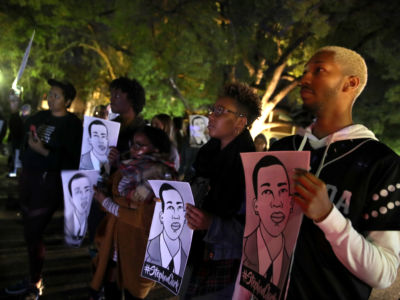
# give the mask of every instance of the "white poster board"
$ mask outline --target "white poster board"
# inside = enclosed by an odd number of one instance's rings
[[[93,186],[96,185],[99,177],[99,171],[93,170],[76,170],[72,171],[61,171],[64,197],[64,239],[67,245],[74,247],[80,247],[81,244],[86,234],[87,226],[87,220],[90,210],[93,194]]]
[[[79,169],[82,170],[96,170],[100,171],[103,166],[108,170],[108,161],[109,147],[118,145],[117,144],[120,127],[120,123],[106,120],[99,118],[87,116],[84,116],[83,131],[81,154]]]
[[[292,180],[295,168],[300,168],[308,170],[310,155],[308,151],[279,151],[275,152],[241,153],[245,173],[246,187],[246,222],[243,243],[242,266],[240,273],[240,284],[249,291],[258,299],[285,299],[289,280],[291,264],[303,214],[300,207],[294,201],[294,184]]]
[[[207,117],[202,115],[190,115],[189,118],[190,137],[190,141],[189,143],[191,147],[195,147],[198,148],[202,146],[207,143],[210,138],[209,134],[208,133],[208,121],[209,121]]]
[[[153,280],[163,285],[176,295],[179,291],[182,281],[192,240],[193,231],[188,227],[185,216],[187,203],[194,205],[194,201],[190,185],[186,182],[158,180],[148,180],[156,197],[162,200],[156,203],[147,248],[141,275],[146,278]]]

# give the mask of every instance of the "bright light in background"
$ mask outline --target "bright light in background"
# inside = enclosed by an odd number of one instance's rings
[[[2,84],[4,78],[3,75],[2,71],[0,69],[0,84]]]
[[[47,100],[47,94],[44,94],[42,99],[40,103],[40,108],[43,110],[48,110],[49,108]]]

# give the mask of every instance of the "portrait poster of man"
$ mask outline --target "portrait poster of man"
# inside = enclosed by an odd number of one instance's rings
[[[292,179],[295,168],[309,169],[309,152],[281,151],[282,152],[242,153],[241,156],[245,172],[246,188],[246,222],[243,243],[242,266],[240,276],[240,284],[252,293],[255,299],[284,299],[290,274],[290,266],[303,215],[300,207],[293,200],[294,188]]]
[[[193,232],[186,223],[186,202],[194,205],[194,201],[190,185],[186,182],[169,181],[159,180],[148,180],[156,196],[160,201],[156,203],[143,266],[141,276],[153,280],[163,285],[176,295],[179,291],[186,266],[192,239]]]
[[[66,244],[72,247],[80,247],[81,244],[86,234],[87,226],[87,220],[91,205],[93,194],[93,185],[96,185],[99,175],[99,171],[93,170],[76,170],[72,171],[62,171],[61,175],[62,177],[64,200],[64,239]]]
[[[120,123],[106,120],[100,118],[85,116],[83,126],[83,133],[80,164],[79,167],[80,170],[101,170],[103,166],[107,171],[109,168],[108,162],[109,146],[116,146],[120,128]]]
[[[206,116],[200,115],[190,115],[189,117],[190,139],[190,146],[198,148],[202,146],[207,143],[210,138],[208,134],[208,119]]]

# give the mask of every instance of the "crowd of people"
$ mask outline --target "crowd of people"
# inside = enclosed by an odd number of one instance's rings
[[[111,147],[108,156],[111,169],[107,182],[94,188],[94,200],[89,221],[89,234],[94,242],[93,273],[88,299],[144,299],[155,283],[140,276],[155,205],[155,198],[147,179],[184,180],[191,182],[195,205],[186,204],[186,223],[195,232],[179,297],[183,299],[249,299],[253,296],[240,285],[238,277],[242,256],[246,206],[245,174],[239,153],[270,150],[279,151],[311,151],[310,170],[297,169],[294,176],[295,190],[294,200],[302,209],[304,216],[291,269],[290,281],[286,281],[287,292],[281,293],[281,298],[294,299],[368,299],[372,289],[388,287],[396,279],[400,252],[399,216],[400,174],[400,159],[394,152],[377,140],[374,134],[362,125],[353,124],[352,113],[353,104],[366,85],[367,69],[364,59],[354,51],[340,47],[326,47],[318,50],[307,63],[300,84],[304,107],[315,115],[314,123],[305,130],[303,136],[295,135],[268,143],[264,135],[258,135],[254,141],[249,131],[253,122],[261,115],[260,97],[245,83],[235,82],[226,84],[209,110],[207,128],[210,139],[200,135],[193,135],[191,140],[200,147],[189,147],[189,139],[185,140],[177,133],[179,121],[163,113],[158,114],[147,124],[141,115],[145,102],[145,91],[137,80],[120,77],[110,83],[110,107],[121,127],[116,147]],[[42,281],[42,271],[45,254],[43,234],[54,213],[63,200],[60,170],[78,170],[81,155],[82,121],[68,110],[77,93],[71,83],[49,79],[48,110],[38,112],[24,122],[25,140],[20,143],[22,167],[20,178],[20,205],[29,260],[29,276],[21,282],[4,290],[9,294],[39,297]],[[99,106],[93,114],[100,118],[108,118],[107,106]],[[192,118],[192,125],[202,129],[206,126],[202,118]]]

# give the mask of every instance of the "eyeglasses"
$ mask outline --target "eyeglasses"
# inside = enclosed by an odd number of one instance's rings
[[[213,114],[217,117],[218,117],[226,113],[230,113],[234,114],[239,117],[245,117],[245,114],[233,111],[226,108],[222,106],[210,106],[208,109],[208,113],[209,115]]]

